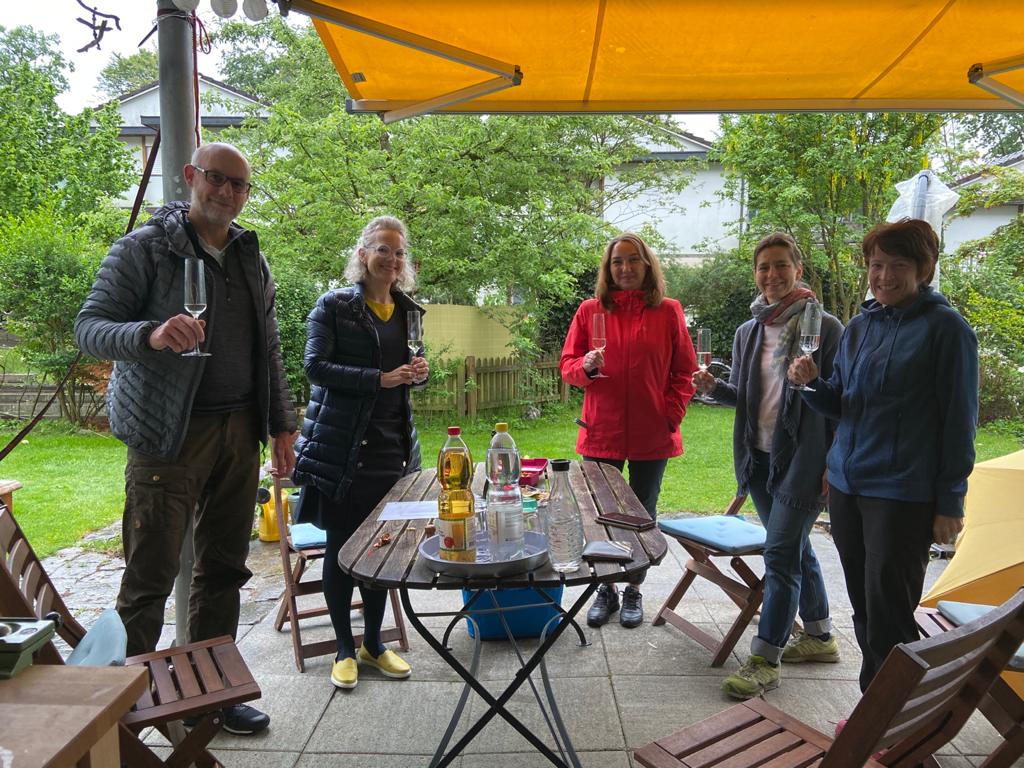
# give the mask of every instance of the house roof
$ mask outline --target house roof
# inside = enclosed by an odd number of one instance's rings
[[[952,186],[957,187],[969,184],[978,180],[987,175],[987,169],[991,167],[1014,167],[1020,165],[1024,165],[1024,150],[1019,151],[995,158],[986,163],[985,167],[978,171],[968,175],[956,179]]]
[[[227,92],[232,95],[259,105],[266,106],[256,96],[234,87],[224,82],[208,76],[199,72],[200,80]],[[159,81],[156,80],[143,85],[133,90],[115,97],[96,108],[100,109],[112,103],[118,103],[122,104],[130,100],[148,93],[159,88]]]

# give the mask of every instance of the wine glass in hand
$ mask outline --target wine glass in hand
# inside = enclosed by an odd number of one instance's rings
[[[799,328],[799,343],[801,351],[804,355],[812,356],[814,351],[818,349],[820,342],[820,334],[823,312],[821,304],[813,300],[809,300],[806,304],[800,319]],[[805,385],[791,384],[791,389],[798,390],[815,391],[814,389]]]
[[[410,351],[410,363],[423,356],[424,349],[422,331],[422,314],[418,311],[414,310],[407,312],[407,345]],[[419,384],[425,381],[426,375],[413,381],[414,384]]]
[[[597,313],[592,316],[591,345],[591,349],[603,353],[607,344],[606,329],[606,315],[603,313]],[[594,374],[594,378],[608,378],[603,374],[599,370]]]
[[[185,258],[184,294],[184,308],[196,321],[207,308],[207,302],[205,282],[205,269],[202,261],[197,258]],[[200,351],[198,340],[193,350],[182,353],[182,356],[205,357],[211,353]]]
[[[698,366],[701,371],[706,371],[710,364],[712,359],[710,329],[706,328],[699,328],[697,331],[697,336],[696,353]]]

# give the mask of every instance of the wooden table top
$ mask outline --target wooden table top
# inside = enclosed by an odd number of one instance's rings
[[[633,560],[623,563],[605,562],[583,563],[577,573],[559,574],[548,563],[529,573],[500,578],[440,576],[418,558],[418,546],[425,537],[425,527],[430,521],[422,519],[381,522],[377,519],[385,504],[392,501],[435,500],[441,487],[435,480],[436,468],[431,468],[401,478],[339,552],[339,566],[358,580],[379,587],[405,587],[411,589],[509,588],[532,586],[547,587],[585,584],[595,580],[602,582],[625,581],[661,561],[667,550],[666,540],[657,528],[638,533],[623,528],[606,526],[596,522],[598,514],[606,512],[625,512],[646,517],[647,513],[620,473],[614,467],[594,462],[571,462],[570,483],[582,514],[586,541],[613,540],[630,542],[633,546]],[[475,495],[480,496],[484,483],[483,465],[478,463],[472,485]],[[390,535],[391,543],[380,547],[373,546],[385,532]]]
[[[127,712],[148,687],[148,675],[144,667],[93,667],[35,664],[10,679],[0,680],[0,756],[7,750],[11,755],[11,765],[17,768],[39,768],[73,766]]]

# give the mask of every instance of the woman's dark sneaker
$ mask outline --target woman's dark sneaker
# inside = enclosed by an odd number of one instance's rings
[[[592,627],[599,627],[608,622],[611,614],[619,610],[620,606],[618,592],[614,586],[606,584],[599,586],[594,602],[588,611],[587,618],[587,624]]]

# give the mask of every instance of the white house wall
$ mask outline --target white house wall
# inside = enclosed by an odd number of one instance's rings
[[[740,219],[741,207],[736,201],[720,196],[724,183],[720,166],[716,164],[697,171],[692,180],[682,192],[667,201],[663,192],[657,190],[645,192],[632,200],[611,205],[605,211],[605,220],[622,230],[639,230],[645,223],[653,226],[669,243],[666,255],[689,261],[700,261],[706,254],[708,246],[712,252],[735,248],[739,241],[730,231],[734,223]],[[615,178],[609,178],[608,187],[615,184]]]
[[[997,228],[1006,224],[1024,212],[1024,206],[1010,205],[977,209],[968,216],[951,219],[946,224],[943,231],[943,253],[952,253],[964,243],[973,240],[988,236]]]

